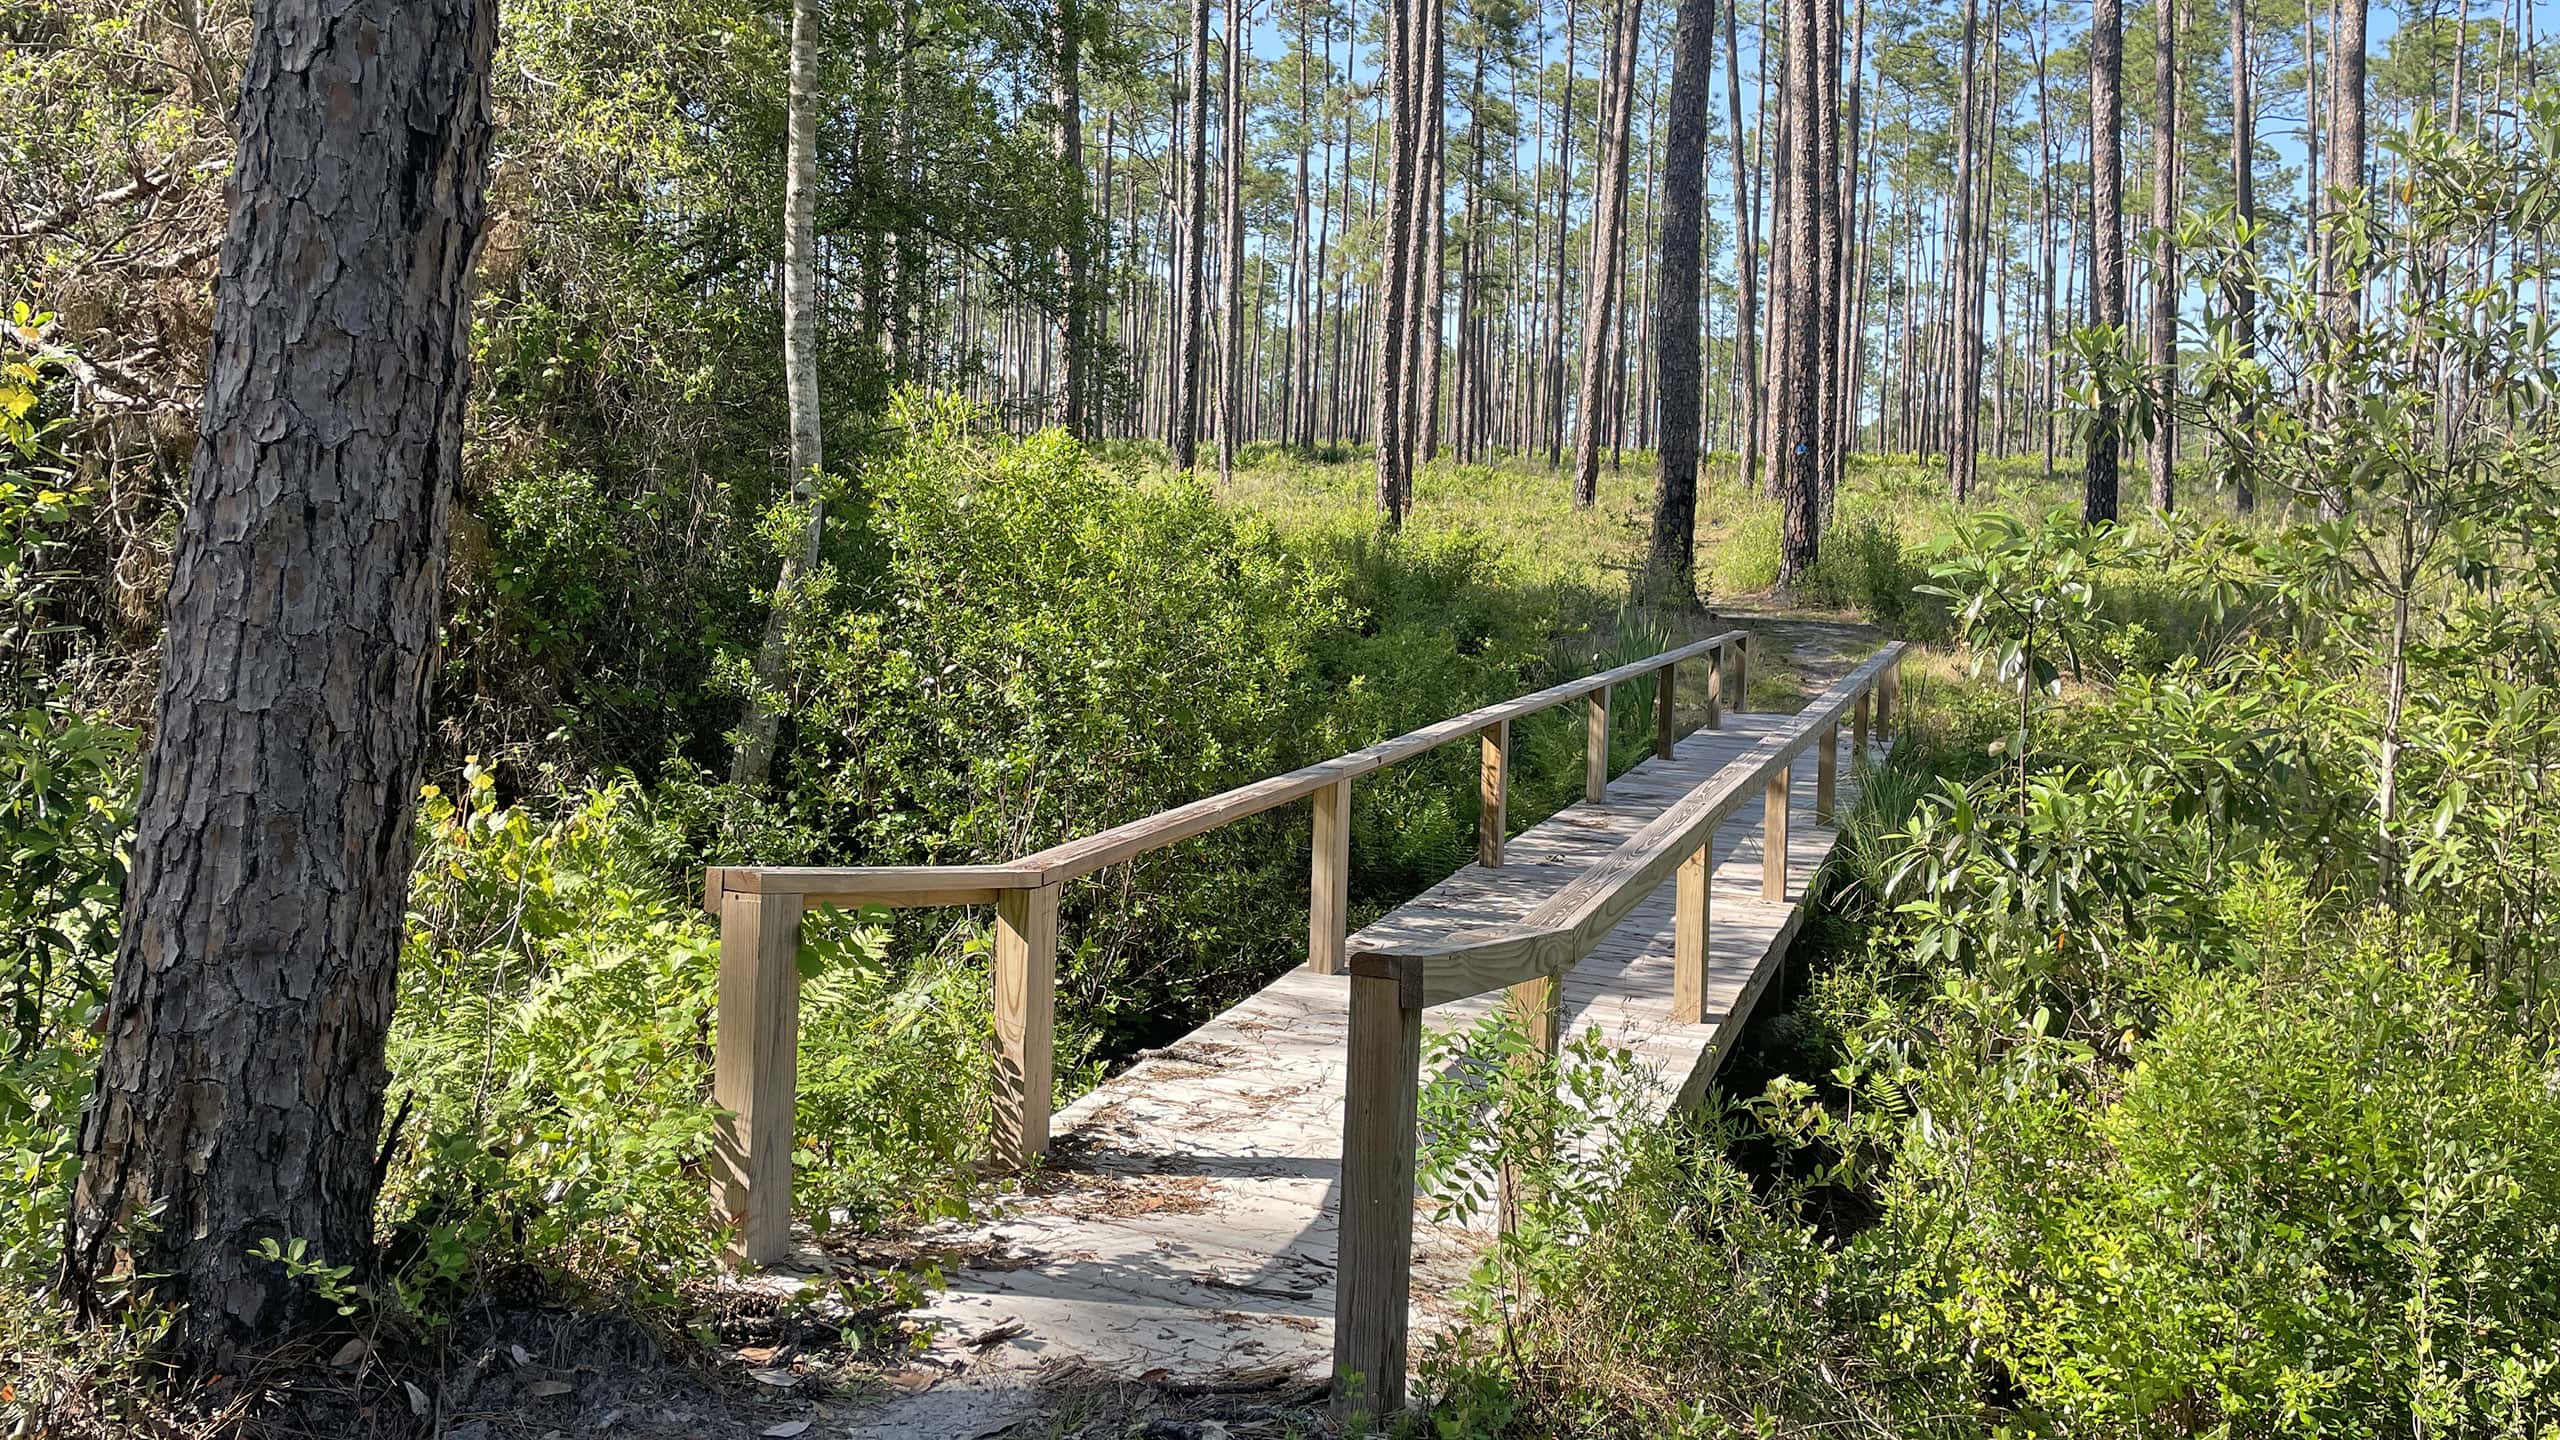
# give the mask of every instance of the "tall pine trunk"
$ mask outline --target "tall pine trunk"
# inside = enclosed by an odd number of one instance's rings
[[[1694,553],[1702,383],[1699,334],[1702,211],[1707,143],[1708,93],[1714,41],[1714,0],[1679,0],[1675,21],[1661,205],[1654,325],[1659,386],[1656,491],[1642,598],[1654,604],[1685,607],[1695,605]]]
[[[1209,0],[1192,0],[1189,48],[1190,61],[1187,187],[1184,203],[1184,260],[1179,287],[1171,445],[1175,466],[1188,471],[1196,466],[1201,414],[1205,282],[1206,198],[1207,194],[1206,107],[1208,100]]]
[[[1595,504],[1600,450],[1606,427],[1606,386],[1613,362],[1630,158],[1634,65],[1641,13],[1641,0],[1617,0],[1603,88],[1604,109],[1590,246],[1585,267],[1592,284],[1582,329],[1580,386],[1577,397],[1575,463],[1572,496],[1576,509]]]
[[[2176,335],[2180,284],[2175,230],[2179,188],[2176,147],[2177,95],[2176,42],[2176,0],[2155,0],[2153,158],[2151,225],[2153,230],[2152,284],[2147,359],[2155,388],[2153,445],[2150,460],[2150,497],[2153,508],[2165,514],[2174,508],[2177,431],[2173,402],[2178,386]]]
[[[94,1096],[85,1120],[65,1279],[87,1308],[118,1272],[181,1309],[176,1340],[198,1367],[219,1365],[333,1314],[308,1272],[257,1257],[262,1244],[303,1244],[310,1263],[371,1268],[387,1031],[394,1003],[468,377],[470,280],[482,232],[491,127],[488,81],[498,6],[485,0],[269,0],[258,7],[236,113],[238,144],[198,435],[166,604],[161,670]]]
[[[1819,558],[1821,460],[1819,397],[1818,245],[1820,232],[1817,115],[1821,50],[1815,6],[1833,0],[1787,0],[1784,105],[1787,116],[1784,232],[1790,281],[1782,290],[1786,300],[1783,353],[1788,373],[1782,414],[1780,466],[1784,502],[1778,584],[1789,587],[1801,581]]]
[[[2093,22],[2090,38],[2091,106],[2092,235],[2090,290],[2092,325],[2110,328],[2120,339],[2125,337],[2126,282],[2122,206],[2121,0],[2093,0]],[[2091,420],[2084,482],[2083,517],[2088,524],[2116,518],[2118,511],[2120,420],[2111,402],[2105,402]]]

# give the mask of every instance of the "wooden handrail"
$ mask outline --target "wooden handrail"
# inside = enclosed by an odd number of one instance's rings
[[[1816,818],[1829,821],[1840,724],[1848,716],[1862,754],[1871,711],[1883,733],[1892,727],[1904,643],[1894,641],[1826,690],[1787,724],[1714,774],[1512,926],[1483,928],[1435,940],[1365,944],[1351,955],[1334,1326],[1335,1407],[1381,1414],[1401,1408],[1405,1392],[1422,1013],[1428,1006],[1508,987],[1514,1011],[1528,1021],[1530,1048],[1552,1055],[1558,1038],[1561,979],[1630,913],[1675,874],[1673,1021],[1695,1025],[1706,1020],[1708,915],[1715,835],[1757,785],[1763,787],[1763,899],[1784,902],[1787,882],[1787,819],[1794,762],[1810,746],[1820,743]],[[1740,1014],[1771,970],[1764,962],[1734,1004]]]
[[[1005,864],[907,867],[719,867],[709,872],[705,908],[716,910],[720,890],[767,894],[799,893],[811,904],[915,906],[992,903],[993,891],[1063,883],[1361,777],[1459,740],[1731,646],[1739,654],[1747,648],[1748,633],[1734,629],[1641,659],[1449,718],[1378,743],[1059,844]],[[946,899],[947,893],[985,898]]]
[[[765,1265],[788,1254],[798,991],[797,948],[808,906],[920,908],[992,904],[997,914],[991,967],[996,1045],[994,1146],[1003,1164],[1027,1165],[1046,1152],[1053,1087],[1054,988],[1060,894],[1063,883],[1306,797],[1314,800],[1308,968],[1330,975],[1344,968],[1351,782],[1450,742],[1480,737],[1483,748],[1479,856],[1488,867],[1501,864],[1511,722],[1581,698],[1589,701],[1585,792],[1595,800],[1606,792],[1609,692],[1620,683],[1656,676],[1655,748],[1667,757],[1674,739],[1676,666],[1699,656],[1715,656],[1707,684],[1707,726],[1717,728],[1727,705],[1740,711],[1747,686],[1748,635],[1732,630],[1454,717],[1385,741],[998,864],[869,867],[725,866],[706,870],[704,904],[723,926],[713,1099],[722,1111],[714,1146],[714,1210],[733,1229],[731,1259]],[[1723,673],[1728,657],[1735,670],[1730,693]]]
[[[1743,759],[1725,766],[1515,924],[1464,931],[1429,940],[1366,942],[1349,956],[1351,973],[1397,980],[1427,1008],[1568,971],[1586,957],[1624,917],[1662,884],[1746,802],[1755,786],[1763,788],[1875,687],[1888,666],[1898,663],[1905,644],[1894,641],[1819,696],[1777,733],[1764,738]]]

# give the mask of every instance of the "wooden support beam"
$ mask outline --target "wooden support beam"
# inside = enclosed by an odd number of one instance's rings
[[[1404,1408],[1411,1270],[1421,1012],[1417,989],[1392,976],[1356,973],[1350,977],[1348,1060],[1336,1277],[1333,1408],[1338,1416],[1377,1419]]]
[[[1706,708],[1705,726],[1709,729],[1721,729],[1723,724],[1726,657],[1722,647],[1710,655],[1707,671]]]
[[[1671,1016],[1675,1024],[1700,1024],[1705,1020],[1710,963],[1709,954],[1713,835],[1682,863],[1677,871],[1675,895],[1675,965]]]
[[[1541,1054],[1553,1055],[1558,1048],[1561,1024],[1561,982],[1559,977],[1542,975],[1512,985],[1506,988],[1507,1005],[1527,1036],[1530,1046]]]
[[[1479,840],[1478,861],[1486,869],[1502,866],[1507,827],[1508,750],[1509,722],[1505,719],[1487,727],[1481,734]]]
[[[1827,826],[1833,824],[1835,807],[1837,758],[1839,739],[1839,724],[1835,721],[1823,729],[1818,745],[1815,809],[1815,823]]]
[[[1609,742],[1611,687],[1603,686],[1589,694],[1586,710],[1586,799],[1595,802],[1605,799],[1609,777]]]
[[[1308,969],[1317,974],[1336,974],[1343,969],[1346,934],[1351,810],[1351,780],[1344,779],[1317,791],[1313,795],[1313,834],[1309,925]]]
[[[1866,753],[1870,728],[1871,692],[1863,689],[1858,695],[1853,706],[1853,757],[1862,760]]]
[[[1877,703],[1876,726],[1879,738],[1890,740],[1896,732],[1901,659],[1897,657],[1878,674],[1876,687]]]
[[[1657,673],[1655,716],[1656,724],[1655,751],[1657,758],[1672,758],[1676,741],[1676,665],[1666,664]]]
[[[1054,992],[1060,886],[1048,885],[1029,890],[1009,891],[999,897],[993,968],[994,1027],[997,1044],[993,1082],[994,1150],[1000,1163],[1016,1168],[1028,1166],[1047,1153],[1054,1086]]]
[[[1764,858],[1762,887],[1762,899],[1774,903],[1785,901],[1788,870],[1788,826],[1792,765],[1779,767],[1767,780],[1764,793],[1763,844]]]
[[[714,1101],[721,1113],[715,1124],[712,1164],[714,1214],[733,1231],[724,1252],[730,1263],[762,1267],[785,1259],[791,1251],[792,1164],[799,990],[798,953],[803,907],[799,895],[723,892],[720,908],[721,935],[715,1043]]]
[[[1749,643],[1747,635],[1738,635],[1733,643],[1732,650],[1734,674],[1732,692],[1728,698],[1730,708],[1735,714],[1749,711],[1748,692]]]

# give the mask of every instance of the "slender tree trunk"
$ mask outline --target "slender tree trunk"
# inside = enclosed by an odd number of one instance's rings
[[[1694,554],[1698,483],[1699,407],[1703,379],[1699,353],[1702,208],[1706,162],[1709,89],[1714,40],[1714,0],[1678,0],[1675,22],[1663,176],[1655,330],[1660,391],[1656,489],[1643,598],[1652,603],[1687,607],[1696,604]]]
[[[2232,157],[2235,212],[2245,236],[2256,227],[2254,172],[2254,93],[2249,38],[2247,0],[2230,0],[2230,32],[2233,122]],[[2256,352],[2255,316],[2256,288],[2246,277],[2233,280],[2226,289],[2236,348],[2244,359],[2254,359]],[[2236,511],[2245,514],[2254,509],[2254,495],[2244,470],[2232,495]],[[2252,235],[2243,242],[2247,259],[2254,264],[2256,244]],[[2245,411],[2241,420],[2245,430],[2249,416]]]
[[[786,631],[796,593],[817,567],[823,536],[825,502],[820,484],[824,463],[819,410],[817,253],[815,229],[818,0],[794,0],[787,122],[783,317],[786,391],[791,445],[791,490],[807,508],[799,546],[783,558],[756,663],[756,682],[742,718],[740,742],[732,760],[731,781],[741,787],[762,785],[769,777],[779,723],[770,698],[781,693],[787,673]]]
[[[1052,88],[1053,146],[1059,169],[1062,239],[1057,256],[1064,303],[1061,423],[1072,436],[1090,439],[1088,365],[1093,346],[1090,333],[1092,303],[1087,276],[1088,235],[1080,87],[1080,0],[1057,0],[1050,13],[1054,67]]]
[[[1950,348],[1956,371],[1949,384],[1956,397],[1947,456],[1950,495],[1960,504],[1969,497],[1978,466],[1974,411],[1967,408],[1965,398],[1974,393],[1974,379],[1979,373],[1979,345],[1969,344],[1962,317],[1972,312],[1972,297],[1981,280],[1981,264],[1973,253],[1970,215],[1976,186],[1977,118],[1980,39],[1979,0],[1965,0],[1961,30],[1961,67],[1958,78],[1955,190],[1955,208],[1961,216],[1954,239],[1956,257],[1951,278],[1954,289],[1955,331]]]
[[[1818,506],[1824,517],[1830,515],[1838,476],[1837,417],[1841,401],[1839,364],[1843,290],[1841,154],[1839,73],[1841,56],[1841,0],[1816,0],[1817,79],[1813,136],[1818,183],[1816,197],[1816,270],[1812,277],[1816,288],[1815,364],[1809,368],[1817,386],[1814,443],[1818,477]]]
[[[1738,291],[1734,359],[1735,388],[1743,415],[1736,444],[1742,488],[1747,495],[1756,483],[1760,455],[1758,437],[1762,423],[1758,371],[1757,336],[1760,323],[1759,304],[1757,238],[1751,199],[1750,172],[1745,149],[1735,0],[1727,0],[1724,22],[1736,254],[1734,261]]]
[[[1422,213],[1419,229],[1421,302],[1415,315],[1417,375],[1410,392],[1414,409],[1411,425],[1421,462],[1436,459],[1439,451],[1445,302],[1445,108],[1438,101],[1445,91],[1445,5],[1434,5],[1429,13],[1428,68],[1423,90],[1429,106],[1425,118]],[[1405,477],[1409,487],[1413,476],[1410,466]]]
[[[1196,466],[1202,412],[1201,397],[1206,270],[1205,260],[1207,180],[1206,117],[1209,82],[1209,0],[1191,0],[1188,160],[1184,215],[1184,263],[1181,267],[1172,444],[1175,467],[1188,471]]]
[[[2092,244],[2090,290],[2092,323],[2124,336],[2126,287],[2121,188],[2122,50],[2120,0],[2093,0],[2093,21],[2090,39],[2091,95]],[[2084,485],[2083,516],[2088,524],[2116,518],[2118,510],[2119,456],[2119,418],[2110,402],[2091,421]]]
[[[473,0],[268,1],[258,7],[236,113],[238,145],[199,429],[166,606],[158,690],[94,1095],[85,1120],[64,1279],[89,1313],[118,1273],[178,1309],[178,1346],[197,1367],[224,1366],[330,1314],[309,1275],[256,1256],[263,1242],[304,1244],[310,1263],[370,1269],[388,1029],[401,946],[468,376],[470,283],[482,231],[491,126],[488,83],[498,7]]]
[[[1581,371],[1577,408],[1573,503],[1577,509],[1594,505],[1606,402],[1604,388],[1611,368],[1629,173],[1634,62],[1642,0],[1617,0],[1609,50],[1591,242],[1585,270],[1594,282],[1582,326]]]
[[[1550,321],[1548,460],[1550,469],[1561,468],[1564,427],[1564,361],[1563,319],[1566,309],[1568,239],[1570,231],[1571,167],[1575,54],[1577,31],[1575,0],[1566,0],[1563,88],[1558,108],[1558,186],[1554,243],[1553,301],[1549,309]]]
[[[1221,485],[1230,484],[1243,407],[1245,375],[1250,360],[1244,328],[1244,256],[1243,195],[1247,56],[1243,41],[1245,0],[1226,0],[1223,73],[1224,86],[1221,143],[1222,199],[1220,226],[1224,338],[1218,416],[1218,465]]]
[[[2151,224],[2153,231],[2152,287],[2147,356],[2155,387],[2154,438],[2150,460],[2150,498],[2153,509],[2166,514],[2174,509],[2177,429],[2173,402],[2178,389],[2177,322],[2181,287],[2175,232],[2178,202],[2177,146],[2176,0],[2155,0],[2153,159]]]

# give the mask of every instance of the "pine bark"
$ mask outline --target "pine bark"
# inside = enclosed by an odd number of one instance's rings
[[[1587,270],[1593,283],[1582,327],[1580,384],[1577,397],[1575,463],[1571,500],[1577,509],[1595,504],[1599,455],[1606,428],[1606,387],[1613,365],[1629,171],[1635,51],[1641,15],[1641,0],[1617,0],[1608,53],[1599,169]]]
[[[1217,427],[1220,483],[1231,482],[1240,421],[1243,417],[1245,376],[1250,357],[1244,326],[1243,154],[1245,142],[1245,71],[1248,61],[1244,46],[1242,17],[1245,0],[1226,0],[1221,141],[1222,200],[1220,222],[1223,334]]]
[[[1760,325],[1758,277],[1758,241],[1745,145],[1738,51],[1738,25],[1732,0],[1728,0],[1724,20],[1730,150],[1732,168],[1737,306],[1735,345],[1735,386],[1742,415],[1736,446],[1743,487],[1747,494],[1758,479],[1762,417],[1757,340]]]
[[[312,1261],[370,1268],[388,1028],[395,990],[469,364],[469,282],[482,232],[491,127],[488,80],[498,7],[482,0],[272,0],[259,6],[235,119],[239,137],[202,411],[169,593],[157,699],[94,1098],[85,1122],[65,1278],[85,1303],[119,1270],[182,1310],[177,1343],[198,1366],[221,1365],[326,1313],[308,1283],[253,1255],[263,1241],[304,1241]]]
[[[1818,293],[1819,194],[1822,184],[1817,167],[1820,46],[1815,6],[1832,0],[1787,0],[1785,107],[1788,115],[1785,243],[1788,250],[1784,355],[1789,372],[1782,412],[1780,471],[1784,506],[1778,583],[1788,587],[1802,580],[1819,558],[1821,465]]]
[[[2090,38],[2092,221],[2090,296],[2092,324],[2125,334],[2126,284],[2122,207],[2121,98],[2122,48],[2120,0],[2093,0],[2093,20]],[[2120,422],[2110,403],[2091,419],[2084,483],[2083,516],[2088,524],[2116,518],[2118,511]]]
[[[1059,170],[1061,239],[1057,257],[1062,293],[1062,372],[1060,424],[1078,439],[1091,439],[1089,366],[1094,347],[1091,333],[1094,302],[1088,279],[1089,224],[1087,210],[1080,74],[1080,0],[1056,0],[1051,12],[1053,150]]]
[[[2232,161],[2235,213],[2244,233],[2244,254],[2254,264],[2256,208],[2254,166],[2254,84],[2251,69],[2247,0],[2230,0],[2230,30],[2233,126]],[[2236,350],[2245,359],[2254,359],[2256,352],[2256,289],[2246,275],[2233,277],[2226,290]],[[2244,472],[2234,489],[2234,509],[2244,514],[2254,510],[2254,495]]]
[[[1714,41],[1714,0],[1677,0],[1657,251],[1661,270],[1656,285],[1656,359],[1659,381],[1656,493],[1643,591],[1652,604],[1695,605],[1695,548],[1701,396],[1700,331],[1701,229],[1707,143],[1708,93]]]
[[[2176,0],[2155,0],[2153,155],[2151,226],[2153,231],[2152,283],[2147,358],[2154,385],[2154,437],[2150,460],[2150,498],[2153,509],[2166,514],[2174,508],[2177,429],[2173,403],[2178,387],[2176,334],[2180,281],[2175,231],[2179,185],[2176,148],[2177,95],[2176,44]]]
[[[1188,186],[1184,204],[1184,262],[1180,279],[1179,316],[1177,322],[1171,445],[1175,467],[1189,471],[1196,466],[1202,406],[1200,392],[1204,357],[1203,350],[1207,174],[1206,111],[1208,97],[1209,0],[1191,0],[1188,162]]]

